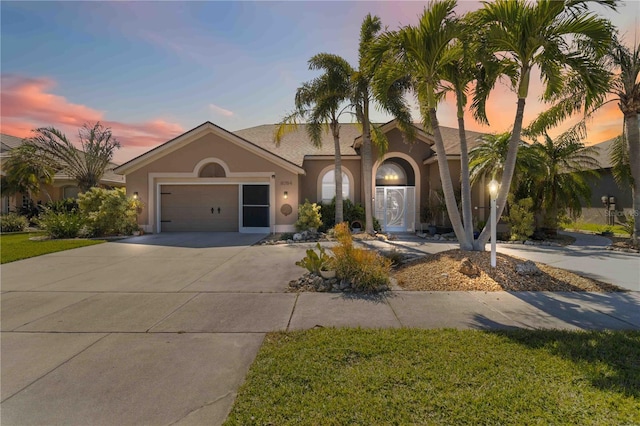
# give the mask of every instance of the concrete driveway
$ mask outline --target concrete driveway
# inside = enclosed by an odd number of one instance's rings
[[[413,292],[395,291],[380,297],[354,296],[331,293],[286,293],[287,282],[300,276],[303,271],[294,264],[311,244],[264,246],[250,246],[260,235],[187,233],[150,235],[42,256],[1,266],[1,386],[0,424],[5,425],[53,424],[90,425],[215,425],[223,422],[231,408],[236,393],[267,332],[336,326],[386,328],[393,327],[502,329],[521,328],[608,329],[640,329],[640,293],[555,293]],[[416,246],[400,241],[407,250],[441,250],[447,246]]]
[[[32,258],[2,266],[1,356],[1,424],[6,425],[46,424],[110,425],[151,424],[217,424],[223,421],[231,407],[235,394],[262,342],[265,332],[287,328],[296,298],[296,294],[284,293],[287,281],[300,276],[300,269],[293,264],[302,257],[303,248],[287,246],[250,246],[263,236],[219,233],[181,233],[150,235]]]

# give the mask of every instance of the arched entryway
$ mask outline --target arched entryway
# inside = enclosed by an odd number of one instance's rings
[[[415,165],[410,163],[410,159],[406,159],[399,156],[390,156],[379,163],[375,173],[375,215],[384,232],[413,232],[415,228],[416,208],[416,182],[419,182],[419,171]]]

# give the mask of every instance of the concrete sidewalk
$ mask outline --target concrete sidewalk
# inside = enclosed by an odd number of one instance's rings
[[[223,237],[215,244],[203,237],[174,235],[163,239],[161,235],[93,246],[2,265],[1,326],[1,393],[0,420],[3,425],[56,424],[128,425],[143,424],[215,425],[223,422],[231,408],[235,395],[258,351],[266,332],[324,327],[401,327],[478,329],[543,328],[578,329],[640,329],[640,293],[553,293],[415,292],[393,291],[381,296],[358,296],[335,293],[286,293],[287,282],[302,273],[293,263],[304,256],[305,245],[257,246],[226,244]]]

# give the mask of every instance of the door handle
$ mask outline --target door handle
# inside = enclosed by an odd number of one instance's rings
[[[219,206],[217,210],[218,212],[219,215],[221,213],[221,209]]]
[[[214,214],[214,209],[213,206],[211,209],[211,213]]]

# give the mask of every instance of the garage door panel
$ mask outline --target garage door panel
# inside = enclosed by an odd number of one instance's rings
[[[238,232],[238,185],[162,185],[161,190],[161,232],[186,232],[191,231],[224,232]]]

